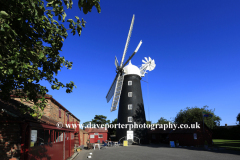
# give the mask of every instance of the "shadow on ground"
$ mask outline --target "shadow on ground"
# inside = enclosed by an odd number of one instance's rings
[[[240,155],[240,151],[235,150],[231,150],[224,148],[212,147],[208,147],[208,149],[206,149],[203,147],[196,147],[186,146],[182,146],[180,147],[176,147],[172,149],[180,149],[193,150],[204,151],[218,153],[222,153],[231,154]],[[139,145],[145,147],[161,148],[169,148],[171,147],[167,144],[149,144],[145,145]]]

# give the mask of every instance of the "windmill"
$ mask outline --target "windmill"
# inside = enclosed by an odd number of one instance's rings
[[[140,41],[136,49],[124,64],[123,64],[129,43],[134,23],[135,15],[133,15],[128,35],[123,54],[120,65],[119,65],[116,55],[115,58],[115,64],[117,73],[111,86],[106,97],[108,103],[111,99],[113,97],[111,108],[111,112],[116,110],[119,102],[118,124],[134,124],[134,122],[137,124],[142,124],[146,123],[146,120],[144,108],[142,96],[141,86],[140,79],[145,75],[146,71],[152,71],[156,65],[154,60],[150,58],[145,57],[145,60],[142,60],[143,63],[141,67],[139,68],[131,63],[132,58],[138,51],[143,41]],[[145,129],[139,129],[117,128],[117,136],[116,134],[118,140],[124,137],[128,137],[125,139],[134,141],[134,137],[142,140],[146,136]]]

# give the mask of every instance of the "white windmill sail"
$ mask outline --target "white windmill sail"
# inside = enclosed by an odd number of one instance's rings
[[[110,101],[114,93],[117,79],[119,74],[118,73],[115,77],[113,82],[108,92],[106,98],[108,103]]]
[[[142,43],[142,41],[140,41],[136,49],[126,62],[123,66],[123,64],[127,50],[129,44],[132,31],[135,17],[135,15],[133,15],[133,16],[130,27],[128,34],[128,35],[124,50],[123,55],[119,66],[118,61],[116,57],[115,58],[115,65],[117,69],[117,75],[116,75],[112,84],[108,92],[106,98],[108,103],[110,101],[113,96],[113,99],[111,107],[111,111],[112,111],[116,110],[118,105],[121,94],[123,82],[124,80],[123,69],[124,67],[131,59],[136,53],[140,47]]]
[[[124,75],[119,75],[117,79],[117,81],[114,94],[111,108],[111,112],[117,109],[117,108],[121,94],[123,82],[124,80]]]
[[[116,87],[116,82],[121,70],[122,70],[123,67],[122,66],[123,62],[125,58],[125,55],[127,50],[131,35],[133,27],[135,16],[134,14],[133,16],[130,27],[127,39],[124,50],[120,66],[119,66],[116,56],[115,59],[115,65],[117,68],[118,72],[108,92],[106,98],[108,103],[110,101],[113,95],[115,90],[114,90]]]
[[[134,14],[133,16],[130,27],[127,39],[124,50],[123,55],[121,62],[120,67],[122,67],[124,59],[125,59],[125,57],[127,50],[130,40],[130,39],[132,32],[134,22],[135,16]]]
[[[149,57],[149,59],[146,58],[148,57],[143,57],[146,59],[141,61],[145,64],[142,64],[141,68],[140,66],[140,73],[142,77],[144,76],[147,70],[152,71],[155,67],[156,65],[154,60]]]
[[[142,40],[141,40],[138,45],[134,52],[133,53],[125,63],[122,67],[122,68],[126,66],[126,65],[131,59],[138,51],[142,43]]]
[[[115,58],[115,65],[118,70],[119,65],[116,55]]]

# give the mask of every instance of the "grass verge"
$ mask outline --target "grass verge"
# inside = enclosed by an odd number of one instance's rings
[[[231,150],[235,150],[240,151],[240,140],[235,140],[219,139],[213,139],[214,147],[225,148]]]

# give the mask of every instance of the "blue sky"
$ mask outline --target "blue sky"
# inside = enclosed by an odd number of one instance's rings
[[[40,83],[49,89],[49,93],[60,103],[83,122],[93,119],[95,115],[105,115],[108,119],[113,120],[117,117],[118,111],[110,112],[111,103],[106,101],[106,95],[116,74],[115,69],[114,60],[115,54],[120,62],[126,41],[128,32],[133,14],[135,14],[135,20],[132,35],[126,56],[126,58],[130,56],[137,46],[141,39],[143,43],[138,52],[132,59],[132,64],[140,66],[144,57],[150,57],[154,59],[157,67],[142,79],[148,83],[142,82],[142,89],[146,115],[146,119],[156,123],[160,116],[172,121],[180,110],[189,107],[201,107],[208,105],[210,109],[215,109],[215,114],[222,118],[221,125],[227,124],[233,126],[236,122],[236,117],[240,110],[240,8],[240,1],[234,0],[214,0],[210,1],[198,0],[185,0],[181,1],[173,0],[155,0],[151,1],[137,0],[102,0],[100,3],[102,11],[99,15],[94,7],[92,12],[85,15],[78,9],[77,2],[74,0],[73,9],[67,11],[67,18],[74,19],[74,15],[84,19],[87,23],[80,37],[78,35],[72,36],[69,32],[69,36],[65,41],[60,55],[73,62],[73,68],[70,70],[63,68],[57,77],[61,82],[66,83],[73,81],[77,87],[72,93],[67,94],[64,89],[56,90],[52,90],[47,82]]]

